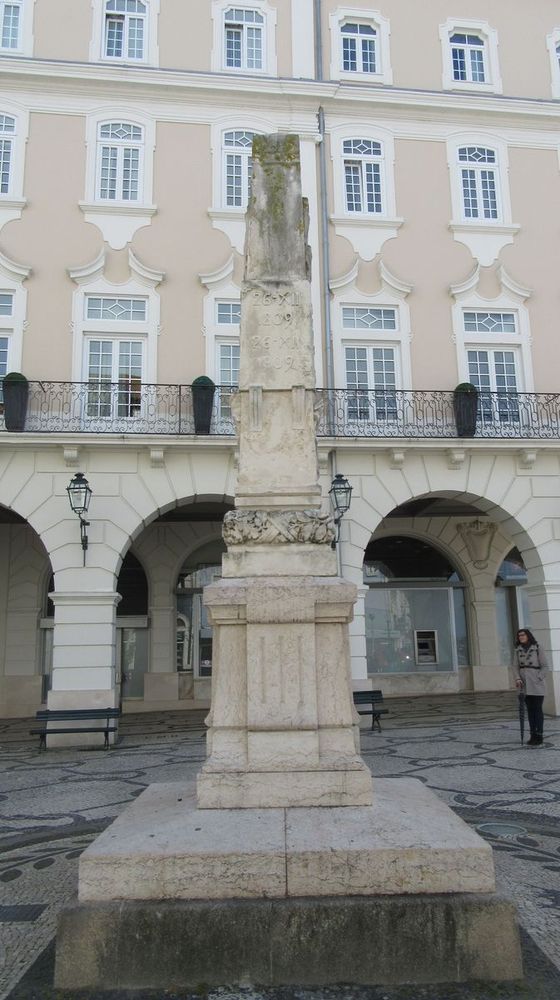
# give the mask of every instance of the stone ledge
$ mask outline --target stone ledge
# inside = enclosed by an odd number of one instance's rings
[[[61,912],[57,941],[55,984],[58,989],[165,989],[170,985],[196,990],[201,986],[235,985],[276,986],[291,985],[320,987],[344,983],[359,985],[511,980],[522,977],[519,936],[513,904],[499,898],[485,895],[401,896],[384,897],[277,900],[183,901],[78,904]]]
[[[412,893],[486,893],[495,890],[492,848],[416,778],[376,779],[372,806],[235,809],[198,809],[193,783],[152,785],[113,822],[80,857],[79,896],[81,901],[224,899],[265,897],[336,896]]]

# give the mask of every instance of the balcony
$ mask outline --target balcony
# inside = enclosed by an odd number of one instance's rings
[[[454,408],[454,395],[452,391],[396,390],[339,390],[317,389],[317,436],[344,438],[442,439],[459,437]],[[554,439],[560,437],[560,394],[487,392],[481,392],[479,396],[473,437],[477,439]]]
[[[40,434],[187,435],[203,434],[232,436],[236,434],[231,405],[236,389],[230,386],[216,386],[206,431],[196,425],[192,387],[188,385],[152,385],[129,380],[116,383],[30,382],[24,433]],[[352,439],[372,438],[415,439],[458,439],[452,391],[342,390],[316,389],[317,436]],[[560,393],[483,393],[479,395],[474,439],[560,439]],[[0,433],[7,433],[0,414]]]
[[[55,434],[82,433],[86,434],[191,435],[199,433],[218,435],[235,435],[235,429],[231,411],[231,396],[236,390],[230,386],[216,386],[214,397],[209,399],[206,429],[202,430],[195,416],[192,387],[188,385],[165,385],[143,384],[133,378],[116,383],[104,382],[87,383],[67,382],[30,382],[24,429],[26,433],[44,433]],[[5,431],[3,417],[0,421],[0,431]]]

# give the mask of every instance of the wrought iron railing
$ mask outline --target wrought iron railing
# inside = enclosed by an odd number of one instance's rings
[[[24,428],[25,432],[42,433],[60,433],[190,435],[196,434],[233,435],[235,431],[231,410],[232,395],[237,391],[230,386],[216,386],[213,397],[206,396],[208,404],[206,418],[201,425],[193,403],[193,393],[191,385],[167,385],[141,384],[132,378],[115,383],[98,381],[85,383],[67,382],[30,382]],[[0,430],[6,426],[0,417]]]
[[[456,438],[460,436],[501,439],[560,439],[560,393],[479,393],[475,423],[469,435],[461,434],[452,391],[340,390],[316,389],[317,434],[321,437],[356,438]],[[232,436],[236,433],[231,407],[236,388],[229,386],[216,386],[204,427],[196,422],[192,386],[141,384],[131,379],[118,382],[30,382],[24,431],[32,433],[60,433],[186,435],[203,434]],[[0,431],[5,432],[2,401],[0,397]]]
[[[317,394],[317,435],[352,438],[449,438],[466,437],[503,439],[518,438],[554,439],[560,437],[560,393],[523,393],[483,392],[479,394],[472,428],[468,434],[461,425],[462,413],[457,413],[454,406],[454,393],[449,391],[400,390],[336,390],[318,389]]]

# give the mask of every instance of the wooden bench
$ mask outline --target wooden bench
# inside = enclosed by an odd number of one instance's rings
[[[47,749],[47,736],[56,734],[97,733],[104,733],[104,750],[109,749],[109,733],[117,731],[117,726],[110,722],[120,717],[121,713],[121,708],[96,709],[40,710],[36,713],[36,721],[42,723],[42,725],[29,731],[31,735],[39,735],[40,742],[39,749]],[[72,725],[72,723],[89,723],[97,722],[97,725]],[[52,726],[52,723],[68,723],[68,725],[60,726]]]
[[[366,690],[362,691],[353,691],[353,698],[358,714],[363,715],[372,715],[372,723],[371,730],[377,724],[378,730],[381,731],[380,719],[381,715],[388,714],[389,710],[383,707],[383,695],[381,690]]]

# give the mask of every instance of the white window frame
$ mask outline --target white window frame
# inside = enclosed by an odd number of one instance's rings
[[[392,85],[393,77],[390,59],[390,21],[378,11],[371,11],[363,8],[347,7],[341,7],[329,14],[330,44],[331,59],[330,66],[330,78],[336,80],[361,81],[386,85]],[[361,70],[344,70],[343,65],[343,40],[342,27],[348,23],[354,23],[366,25],[374,29],[376,33],[376,71],[372,73]]]
[[[14,109],[8,103],[4,102],[0,106],[0,115],[5,118],[14,120],[14,131],[9,131],[0,134],[0,138],[9,142],[11,147],[8,191],[0,193],[0,229],[8,222],[21,218],[22,211],[26,204],[23,192],[25,150],[29,129],[29,113]]]
[[[380,251],[385,241],[395,237],[404,220],[396,216],[394,176],[394,137],[388,132],[359,121],[353,125],[335,125],[331,131],[330,140],[333,169],[334,199],[334,212],[331,217],[337,233],[349,240],[354,250],[365,260],[372,260]],[[381,156],[377,161],[380,166],[382,201],[382,211],[378,213],[365,211],[353,212],[348,210],[346,199],[346,182],[345,165],[344,142],[351,139],[364,139],[381,144]]]
[[[439,26],[440,39],[442,50],[442,85],[444,90],[463,90],[501,94],[503,90],[499,67],[498,50],[498,36],[497,31],[484,21],[465,19],[458,20],[450,18],[444,23]],[[463,81],[454,79],[451,37],[457,33],[477,36],[484,42],[484,65],[486,78],[484,82],[478,82],[470,80]]]
[[[560,27],[556,27],[547,37],[547,46],[549,53],[551,68],[551,87],[552,97],[556,99],[560,99]]]
[[[205,355],[206,371],[216,384],[220,384],[221,377],[220,362],[220,348],[222,344],[229,343],[233,345],[240,345],[240,324],[222,324],[218,322],[218,304],[224,302],[241,303],[241,289],[234,279],[234,258],[233,253],[224,266],[213,272],[199,274],[199,281],[208,290],[203,300],[203,324],[202,329],[205,340]],[[231,430],[231,421],[228,415],[224,430]]]
[[[144,53],[142,59],[130,59],[126,57],[113,57],[105,55],[106,0],[91,0],[93,11],[93,27],[90,45],[90,61],[95,62],[100,61],[118,65],[148,65],[159,66],[158,27],[158,21],[161,0],[142,0],[146,3],[147,11],[145,24]]]
[[[397,385],[398,390],[412,389],[412,375],[410,346],[412,338],[410,312],[406,299],[412,290],[412,286],[395,277],[382,262],[379,266],[380,290],[372,295],[361,291],[357,285],[359,266],[357,261],[349,272],[337,280],[331,281],[333,329],[334,367],[335,387],[344,389],[346,385],[346,347],[363,346],[385,346],[394,348],[399,381]],[[348,328],[343,326],[343,311],[345,307],[380,309],[390,309],[395,311],[397,329],[373,329],[369,330]]]
[[[85,342],[90,339],[139,340],[144,343],[145,368],[143,374],[143,384],[157,384],[157,350],[160,327],[160,297],[156,288],[163,279],[163,274],[149,269],[138,261],[129,249],[129,264],[131,276],[127,282],[119,284],[108,281],[104,274],[105,262],[105,252],[85,267],[71,270],[67,273],[77,285],[73,296],[72,311],[73,344],[72,359],[72,382],[86,381],[85,361],[86,353]],[[87,299],[92,297],[129,298],[143,299],[147,301],[146,320],[87,319]]]
[[[278,126],[269,121],[236,117],[234,118],[222,118],[213,124],[211,130],[212,186],[212,204],[208,211],[213,227],[225,233],[229,240],[232,248],[243,254],[245,237],[245,207],[226,206],[225,179],[225,152],[224,139],[225,133],[241,131],[260,135],[278,131]]]
[[[223,72],[235,74],[265,76],[277,76],[276,32],[277,10],[265,0],[242,0],[238,2],[234,0],[212,0],[211,14],[213,25],[213,46],[211,60],[211,69],[215,72]],[[263,64],[261,69],[248,69],[243,66],[239,68],[227,66],[225,50],[225,14],[231,8],[236,9],[257,11],[263,18],[262,32]]]
[[[145,136],[143,127],[134,123],[117,121],[119,122],[100,122],[98,127],[96,177],[95,188],[95,201],[112,204],[136,205],[143,202],[143,177]],[[116,198],[104,197],[102,193],[103,154],[103,148],[109,148],[116,151]],[[136,149],[138,157],[137,198],[124,198],[124,161],[125,153]],[[140,137],[123,138],[111,136],[102,138],[101,132],[104,127],[110,126],[123,125],[140,130]]]
[[[452,216],[449,227],[457,241],[465,244],[481,265],[490,266],[497,258],[502,248],[513,242],[514,235],[518,232],[520,227],[512,221],[511,202],[510,198],[508,148],[504,141],[492,134],[476,133],[456,134],[447,140],[447,151],[451,190]],[[459,150],[465,147],[480,147],[493,150],[497,161],[491,165],[495,176],[499,215],[497,219],[475,218],[465,218],[464,201],[462,177],[462,170],[472,165],[459,161]]]
[[[23,343],[24,333],[27,323],[26,317],[27,305],[27,291],[23,283],[31,275],[31,269],[19,265],[0,253],[0,293],[12,295],[12,309],[10,315],[0,315],[0,337],[8,339],[7,371],[21,371],[22,367]]]
[[[469,381],[467,353],[468,349],[492,350],[496,349],[516,350],[520,359],[519,368],[519,392],[534,392],[534,381],[531,348],[531,333],[529,311],[525,303],[531,295],[531,291],[521,286],[508,275],[504,268],[500,267],[497,273],[501,288],[500,294],[494,299],[482,298],[477,288],[481,272],[477,267],[467,282],[451,287],[450,291],[454,300],[452,310],[453,339],[456,347],[457,359],[458,382]],[[466,312],[486,312],[513,313],[516,318],[516,332],[493,333],[488,331],[466,331],[464,327],[464,317]]]
[[[255,133],[248,129],[225,129],[222,134],[222,182],[221,186],[222,208],[237,210],[242,212],[246,211],[248,201],[250,172],[249,164],[252,159],[252,147],[244,146],[226,145],[226,136],[238,133],[250,134],[254,137]],[[241,157],[241,205],[227,204],[227,188],[228,184],[227,159],[229,155]]]
[[[87,222],[91,222],[101,230],[104,239],[114,249],[121,249],[129,243],[138,229],[148,225],[157,209],[153,202],[153,166],[155,147],[155,120],[146,115],[140,116],[134,111],[122,107],[118,109],[109,108],[88,117],[86,123],[86,163],[85,198],[79,204]],[[101,145],[114,142],[100,139],[100,128],[103,124],[116,122],[130,124],[141,128],[144,136],[140,158],[139,197],[134,201],[100,199],[98,183]]]
[[[34,8],[36,0],[0,0],[0,55],[5,56],[11,56],[9,55],[32,57],[34,48],[33,25]],[[2,31],[4,12],[5,7],[11,5],[19,6],[20,10],[18,37],[17,46],[4,48],[1,44],[2,38]]]

